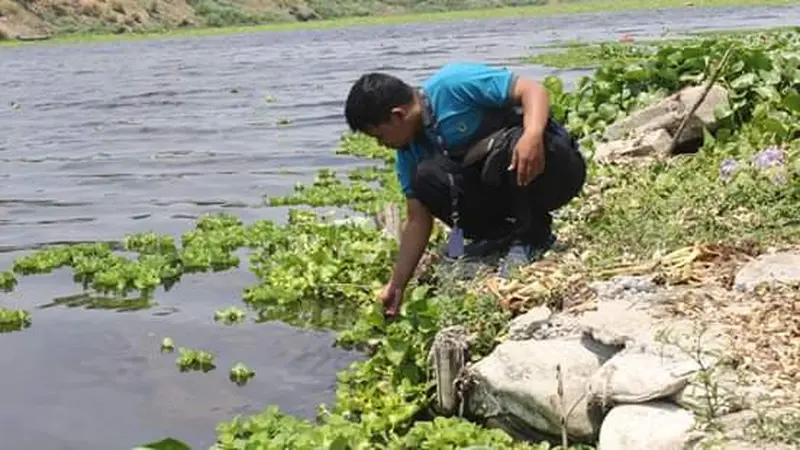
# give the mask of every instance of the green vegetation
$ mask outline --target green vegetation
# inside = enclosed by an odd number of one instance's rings
[[[179,348],[179,356],[176,362],[181,372],[194,371],[199,371],[208,372],[217,368],[213,362],[215,358],[214,355],[207,351],[182,348]]]
[[[32,320],[30,315],[27,311],[20,309],[9,309],[0,307],[0,333],[18,331],[28,328],[31,324]]]
[[[245,313],[239,309],[235,307],[229,307],[229,308],[215,312],[215,321],[223,323],[229,325],[233,325],[242,322],[245,318]]]
[[[257,2],[252,4],[247,0],[189,0],[170,15],[162,15],[161,11],[175,7],[162,4],[161,0],[152,0],[146,10],[140,12],[141,5],[136,3],[129,7],[112,5],[110,13],[96,5],[87,18],[86,7],[77,12],[62,8],[57,12],[49,12],[33,19],[30,29],[50,29],[58,38],[47,42],[69,43],[134,38],[145,38],[232,33],[334,28],[345,27],[479,19],[493,17],[521,17],[686,7],[765,6],[793,5],[798,0],[697,0],[690,2],[682,0],[568,0],[549,2],[542,0],[471,0],[467,1],[439,0],[430,1],[414,0],[397,1],[367,0],[346,0],[332,1],[316,0],[279,2],[269,7]],[[123,5],[128,0],[117,0],[116,5]],[[9,40],[7,44],[19,45],[17,41]],[[3,13],[3,0],[0,0],[0,13]],[[0,28],[0,45],[4,42]],[[10,40],[14,33],[5,33]]]
[[[4,281],[23,275],[47,273],[58,267],[71,267],[76,282],[89,291],[120,297],[151,298],[159,288],[170,289],[184,274],[226,270],[241,265],[236,250],[249,248],[249,266],[259,281],[243,291],[243,300],[259,320],[280,320],[299,327],[335,329],[338,346],[368,350],[370,358],[339,374],[335,405],[321,406],[314,422],[288,416],[271,405],[261,413],[220,423],[215,450],[266,449],[404,449],[419,448],[454,449],[486,444],[495,449],[544,449],[550,446],[515,442],[505,434],[459,418],[430,418],[432,384],[428,371],[428,354],[434,334],[443,327],[461,323],[477,338],[471,355],[477,359],[491,350],[511,315],[492,296],[481,294],[432,266],[410,286],[399,318],[387,322],[375,295],[388,277],[397,249],[395,241],[372,227],[351,223],[336,223],[307,206],[343,207],[368,214],[402,198],[392,172],[393,153],[361,135],[346,135],[338,153],[374,160],[377,166],[352,170],[346,180],[326,169],[310,186],[299,185],[290,196],[266,199],[270,204],[293,205],[286,225],[260,220],[247,225],[231,215],[205,215],[176,242],[170,237],[145,232],[126,237],[123,247],[130,256],[117,255],[108,244],[85,244],[47,248],[17,259]],[[557,232],[581,255],[589,270],[648,257],[696,242],[768,245],[800,241],[796,216],[800,193],[800,91],[800,33],[792,31],[721,37],[644,49],[635,58],[627,54],[608,57],[591,77],[582,78],[574,91],[566,92],[557,77],[545,79],[557,115],[591,152],[595,141],[609,123],[684,86],[700,83],[731,46],[731,57],[719,80],[731,90],[732,108],[716,111],[723,125],[714,136],[707,132],[699,154],[632,167],[603,166],[591,161],[587,191],[560,213]],[[177,364],[185,370],[212,370],[214,355],[181,348]],[[253,376],[243,364],[231,370],[232,382]],[[440,227],[430,249],[443,243]],[[171,340],[161,344],[164,352],[175,348]]]
[[[543,52],[523,59],[524,62],[552,67],[577,69],[584,68],[594,68],[609,60],[624,62],[640,61],[653,53],[654,49],[665,44],[661,41],[656,41],[651,44],[602,43],[598,44],[579,44],[567,45],[563,51],[553,50]]]
[[[249,368],[243,363],[236,363],[230,370],[229,375],[229,379],[233,382],[240,386],[245,384],[256,374],[253,370]]]
[[[162,353],[170,353],[174,351],[175,350],[175,346],[174,342],[171,337],[170,339],[169,337],[165,337],[162,341],[161,348]]]
[[[796,179],[800,166],[797,158],[800,130],[800,97],[797,90],[800,79],[799,36],[797,29],[666,45],[650,51],[650,56],[633,62],[627,57],[605,62],[591,78],[583,78],[574,92],[564,93],[557,79],[549,78],[547,84],[556,102],[555,114],[590,148],[608,124],[637,108],[655,101],[687,84],[699,84],[726,49],[734,45],[730,61],[718,81],[730,90],[732,108],[715,111],[722,125],[715,137],[707,134],[701,152],[690,158],[677,158],[642,167],[591,166],[593,185],[602,186],[602,195],[591,196],[564,212],[567,222],[583,224],[575,229],[574,239],[593,252],[597,261],[608,261],[627,254],[639,257],[699,241],[756,242],[765,244],[797,239],[797,223],[792,211],[800,196]]]
[[[758,413],[756,418],[748,423],[745,428],[746,432],[761,441],[789,445],[800,446],[800,414],[793,412],[788,412],[775,414],[765,413]]]
[[[683,43],[690,42],[692,38],[722,38],[746,35],[755,35],[763,33],[790,32],[797,27],[775,27],[763,29],[707,31],[689,32],[686,37],[663,39],[652,39],[638,40],[634,42],[612,42],[590,43],[578,41],[572,41],[543,47],[543,51],[528,57],[522,58],[523,62],[558,68],[583,69],[588,68],[595,68],[610,60],[632,62],[641,60],[655,53],[657,49],[668,45],[679,46]]]

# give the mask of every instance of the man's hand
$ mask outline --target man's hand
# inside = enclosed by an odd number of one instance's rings
[[[523,132],[514,150],[509,170],[516,169],[518,186],[525,186],[544,171],[545,165],[545,156],[543,139],[549,116],[550,105],[547,91],[540,83],[524,78],[519,78],[513,87],[512,98],[517,104],[522,104],[523,114]]]
[[[508,169],[509,171],[516,170],[517,178],[517,182],[519,186],[524,186],[530,183],[534,178],[542,173],[545,167],[544,146],[542,135],[527,132],[522,134],[513,152],[511,164]]]
[[[384,313],[386,317],[392,318],[396,316],[399,310],[404,295],[403,289],[397,288],[390,283],[389,282],[383,289],[379,295],[379,299],[384,305]]]
[[[379,300],[385,304],[385,313],[387,317],[396,315],[400,307],[405,287],[412,276],[425,249],[431,232],[433,221],[433,216],[419,200],[409,199],[407,203],[407,215],[400,241],[398,258],[391,279],[379,296]]]

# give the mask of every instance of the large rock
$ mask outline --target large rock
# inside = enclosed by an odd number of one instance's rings
[[[693,414],[673,404],[662,402],[622,405],[615,407],[607,415],[601,427],[598,446],[599,450],[683,450],[691,447],[702,439],[704,434],[693,431],[695,420]]]
[[[779,283],[800,283],[800,252],[786,252],[762,255],[756,259],[744,265],[735,276],[734,285],[734,289],[744,292],[752,291],[762,284],[773,286]]]
[[[683,117],[688,114],[694,103],[698,100],[705,88],[704,86],[692,86],[684,89],[665,98],[659,102],[644,108],[610,125],[604,133],[604,138],[608,140],[619,140],[641,135],[654,130],[663,129],[673,134],[678,128]],[[729,98],[727,90],[719,84],[715,84],[709,91],[706,97],[690,119],[678,143],[702,136],[702,129],[697,126],[704,126],[712,130],[716,130],[716,119],[714,113],[716,107],[729,105]]]
[[[466,408],[473,414],[488,420],[490,424],[503,429],[513,436],[524,439],[538,439],[560,435],[561,429],[560,420],[562,412],[558,391],[557,372],[556,366],[560,364],[563,380],[563,396],[567,411],[572,410],[566,422],[567,433],[573,441],[590,442],[596,440],[603,412],[595,405],[590,405],[585,394],[587,380],[599,369],[603,362],[612,356],[613,351],[586,339],[568,338],[552,340],[506,341],[498,346],[492,353],[469,369],[467,381],[470,388]]]
[[[603,137],[606,142],[599,143],[595,153],[595,159],[605,162],[624,157],[641,156],[665,156],[669,154],[672,140],[678,129],[682,120],[689,112],[704,90],[705,86],[692,86],[684,89],[665,98],[659,102],[632,113],[628,116],[608,126]],[[702,138],[704,127],[713,133],[717,127],[717,121],[714,112],[716,108],[730,105],[728,91],[720,85],[714,84],[698,108],[690,118],[676,143],[679,146]]]
[[[634,349],[621,352],[606,362],[602,366],[590,379],[588,383],[588,390],[593,400],[604,405],[641,403],[669,398],[679,394],[689,383],[692,375],[699,369],[696,363],[685,360],[674,360]]]

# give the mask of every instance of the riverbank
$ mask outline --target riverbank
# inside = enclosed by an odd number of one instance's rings
[[[605,61],[610,59],[631,62],[640,61],[650,54],[651,50],[668,45],[679,45],[692,39],[703,38],[713,38],[736,37],[744,34],[765,33],[774,33],[784,31],[793,31],[798,32],[798,26],[788,26],[746,30],[703,31],[691,33],[687,36],[680,38],[636,40],[632,37],[628,40],[622,39],[618,42],[587,43],[574,41],[555,44],[541,49],[536,54],[522,58],[522,62],[563,69],[590,69],[598,67]]]
[[[290,4],[285,11],[266,11],[244,3],[180,2],[160,5],[159,0],[153,0],[146,8],[138,3],[126,5],[123,0],[84,5],[78,9],[57,3],[34,3],[33,7],[23,8],[14,0],[0,0],[0,45],[20,44],[16,37],[40,37],[46,42],[68,43],[128,39],[148,39],[160,37],[278,31],[326,29],[340,27],[394,25],[407,23],[481,19],[495,17],[522,17],[667,8],[693,8],[743,6],[775,6],[795,4],[797,0],[652,0],[604,0],[553,2],[545,4],[538,0],[531,0],[532,6],[499,7],[441,11],[440,5],[430,2],[420,3],[419,12],[408,13],[403,9],[381,9],[376,1],[375,9],[353,10],[328,6],[320,13],[313,13],[305,3]],[[409,10],[414,11],[416,3],[410,2]],[[469,3],[478,7],[482,3]]]

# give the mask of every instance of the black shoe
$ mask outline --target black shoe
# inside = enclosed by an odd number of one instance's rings
[[[479,258],[489,256],[496,253],[500,253],[507,248],[511,241],[510,237],[501,239],[481,239],[472,241],[464,247],[464,254],[468,257],[475,257]]]
[[[557,239],[555,235],[551,232],[542,239],[523,241],[514,241],[508,250],[500,265],[499,276],[507,279],[519,268],[529,265],[535,261],[541,259],[546,252],[556,243]]]

